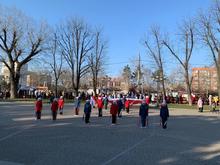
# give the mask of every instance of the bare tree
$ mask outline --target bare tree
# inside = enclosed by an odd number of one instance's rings
[[[59,29],[59,35],[60,39],[59,40],[59,44],[63,53],[65,59],[67,63],[71,69],[72,75],[72,87],[75,91],[75,94],[78,95],[78,91],[80,86],[80,79],[88,72],[89,68],[88,62],[87,61],[87,57],[92,48],[93,48],[92,43],[93,37],[92,33],[88,27],[88,25],[81,20],[72,18],[68,20],[67,20],[65,24],[61,25]]]
[[[193,21],[189,20],[191,21],[184,21],[184,22],[180,29],[180,41],[182,42],[183,52],[184,53],[179,54],[171,45],[168,41],[163,41],[163,43],[167,48],[170,52],[176,59],[180,64],[184,70],[184,76],[187,90],[188,100],[190,107],[192,104],[191,93],[192,93],[191,89],[192,79],[189,72],[189,62],[193,52],[194,44],[194,33],[195,27]],[[185,56],[184,57],[182,60],[181,55],[181,54]]]
[[[105,59],[106,61],[106,55],[107,43],[103,38],[102,31],[99,29],[97,29],[95,33],[94,47],[92,52],[91,53],[88,57],[88,63],[91,71],[92,77],[92,82],[94,94],[96,95],[97,88],[98,82],[98,77],[101,71],[102,73],[104,69]]]
[[[22,13],[14,8],[12,9],[7,8],[7,9],[2,8],[0,15],[0,52],[1,50],[0,61],[8,68],[10,75],[10,97],[14,99],[17,95],[17,91],[19,83],[20,76],[20,72],[22,67],[29,62],[43,50],[42,46],[45,37],[44,34],[45,34],[42,30],[43,26],[38,30],[36,30],[38,26],[36,23],[34,26],[34,23]]]
[[[166,98],[165,80],[164,69],[164,61],[162,55],[162,46],[163,46],[162,42],[161,35],[159,27],[155,26],[152,26],[150,32],[151,42],[148,40],[145,41],[145,46],[149,53],[149,55],[154,61],[156,65],[157,69],[156,69],[158,74],[156,75],[155,75],[154,79],[162,84],[163,93],[163,97]]]
[[[198,20],[198,26],[197,30],[199,38],[202,40],[205,45],[209,48],[211,52],[211,56],[214,62],[217,72],[218,95],[220,96],[220,1],[218,0],[216,0],[214,4],[213,2],[213,5],[207,13],[200,13]]]
[[[51,59],[53,60],[49,60],[49,64],[52,70],[54,76],[55,82],[55,95],[57,98],[58,94],[58,82],[62,73],[63,59],[63,57],[62,52],[59,51],[58,42],[58,37],[55,31],[53,34],[53,36],[52,41],[49,46],[49,51],[51,55]]]

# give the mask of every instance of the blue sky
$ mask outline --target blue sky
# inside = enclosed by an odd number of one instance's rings
[[[146,52],[140,41],[141,41],[149,28],[155,24],[160,25],[161,29],[169,32],[173,37],[177,32],[177,24],[180,24],[182,19],[194,16],[201,9],[207,9],[211,4],[212,0],[1,0],[0,4],[4,6],[10,6],[15,7],[21,10],[26,14],[37,20],[47,20],[49,24],[54,25],[68,17],[73,16],[80,17],[93,26],[99,26],[103,27],[105,36],[108,40],[109,44],[108,53],[109,58],[108,63],[110,64],[107,71],[107,74],[114,75],[120,74],[120,70],[127,64],[130,64],[132,59],[140,53],[145,65],[151,67],[150,61],[147,57]],[[198,47],[191,61],[192,66],[199,66],[208,65],[212,62],[207,62],[209,59],[206,54],[206,52]],[[169,71],[176,68],[177,62],[170,63],[168,60],[167,70]],[[169,54],[165,54],[168,58]]]

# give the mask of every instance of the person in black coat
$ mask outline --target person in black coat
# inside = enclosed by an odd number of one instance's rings
[[[86,102],[84,106],[85,122],[86,124],[89,123],[90,116],[92,107],[91,108],[90,100],[86,100]]]
[[[142,128],[146,127],[146,120],[147,122],[147,126],[148,124],[148,118],[147,120],[148,115],[149,107],[147,103],[146,104],[146,100],[143,100],[139,110],[139,115],[141,119],[141,124]]]
[[[165,101],[163,101],[163,103],[161,105],[160,111],[160,115],[162,123],[162,128],[165,129],[167,128],[167,122],[169,115],[169,110]]]

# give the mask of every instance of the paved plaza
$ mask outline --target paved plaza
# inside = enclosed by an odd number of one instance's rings
[[[64,114],[63,116],[58,115],[58,121],[52,122],[48,105],[44,105],[42,119],[41,121],[34,120],[34,106],[30,104],[0,103],[0,165],[123,165],[146,165],[165,164],[174,165],[178,164],[185,165],[213,165],[220,164],[220,135],[219,131],[220,121],[220,115],[208,112],[200,113],[195,110],[178,110],[170,109],[170,117],[168,123],[168,130],[163,130],[159,125],[159,114],[158,110],[150,109],[149,128],[139,128],[138,109],[133,107],[130,114],[123,113],[123,117],[118,120],[118,125],[112,126],[109,114],[109,110],[104,110],[104,117],[100,118],[97,117],[97,110],[92,112],[91,124],[86,125],[82,120],[82,106],[79,116],[74,116],[73,109],[73,104],[65,105]]]

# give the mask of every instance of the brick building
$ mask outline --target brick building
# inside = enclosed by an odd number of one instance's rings
[[[201,67],[199,68],[193,68],[192,71],[193,80],[192,83],[192,90],[195,92],[202,92],[204,93],[217,92],[217,72],[216,68],[212,67]]]

